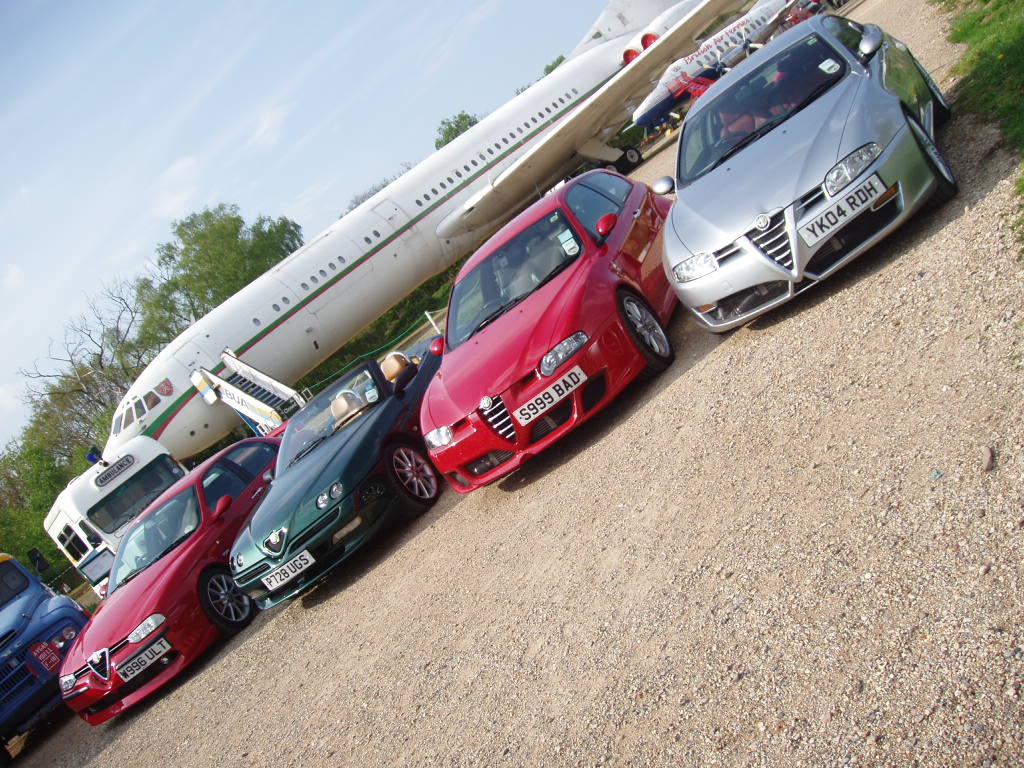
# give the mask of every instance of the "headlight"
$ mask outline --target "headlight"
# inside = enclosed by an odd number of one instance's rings
[[[825,176],[825,191],[831,198],[847,186],[865,170],[881,153],[881,149],[876,143],[871,142],[856,150],[838,163]]]
[[[60,687],[62,692],[67,692],[72,689],[77,681],[76,675],[72,674],[70,675],[61,676],[59,681]]]
[[[710,253],[698,253],[674,265],[673,274],[677,282],[682,283],[694,280],[704,276],[718,269],[717,259]]]
[[[338,500],[343,494],[343,486],[336,482],[331,485],[327,490],[318,495],[316,502],[317,508],[321,510],[326,509],[332,500]]]
[[[69,626],[64,627],[62,631],[51,638],[49,643],[62,651],[76,637],[77,633],[74,627],[69,625]]]
[[[425,434],[424,439],[428,448],[434,449],[443,447],[451,444],[453,438],[450,426],[441,426]]]
[[[540,371],[543,376],[550,376],[564,362],[582,347],[589,339],[583,331],[577,332],[560,342],[541,359]]]
[[[139,643],[154,631],[164,622],[165,618],[162,614],[156,613],[145,619],[134,631],[129,634],[128,639],[130,643]]]

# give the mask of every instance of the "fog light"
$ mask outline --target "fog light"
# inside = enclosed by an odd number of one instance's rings
[[[361,517],[355,517],[355,518],[334,534],[332,538],[332,546],[337,544],[347,535],[356,529],[361,525],[362,521]]]

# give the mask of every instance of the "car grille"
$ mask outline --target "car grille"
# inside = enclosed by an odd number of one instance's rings
[[[15,668],[0,681],[0,703],[6,705],[19,695],[21,687],[27,682],[34,678],[26,663],[27,650],[22,650],[5,663],[5,671],[11,667],[7,665],[15,664]]]
[[[740,246],[734,242],[714,252],[713,254],[720,266],[734,256],[740,253]]]
[[[246,582],[255,579],[271,569],[270,563],[262,562],[257,565],[247,570],[245,570],[235,575],[234,578],[238,583]]]
[[[484,474],[489,471],[511,459],[515,454],[510,451],[495,450],[474,461],[467,464],[466,467],[475,477]]]
[[[340,513],[340,508],[336,508],[325,515],[292,541],[290,552],[299,552],[304,548],[307,543],[323,530],[336,521]]]
[[[895,197],[876,210],[865,212],[837,232],[818,250],[805,267],[805,272],[812,278],[826,272],[855,249],[893,221],[901,210]]]
[[[789,237],[786,226],[784,212],[780,211],[772,217],[768,228],[763,231],[754,229],[747,233],[747,237],[767,256],[788,270],[792,270],[794,261]]]
[[[805,194],[795,203],[794,210],[794,215],[797,221],[801,219],[804,213],[818,204],[825,196],[822,185],[819,185]]]
[[[515,442],[516,437],[515,428],[508,410],[500,396],[494,396],[492,406],[487,410],[481,409],[480,412],[484,419],[497,434],[508,441]]]

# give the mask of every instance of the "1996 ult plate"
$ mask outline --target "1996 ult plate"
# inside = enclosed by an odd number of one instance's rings
[[[117,666],[118,674],[124,682],[128,682],[155,662],[171,649],[171,644],[166,638],[162,638],[132,658]]]

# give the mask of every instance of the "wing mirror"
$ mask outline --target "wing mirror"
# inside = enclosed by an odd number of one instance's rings
[[[231,495],[221,496],[216,505],[213,517],[214,520],[218,519],[224,515],[230,508],[234,500]]]
[[[877,25],[871,24],[865,24],[863,34],[858,46],[858,56],[861,62],[865,64],[875,55],[882,45],[883,39],[883,32]]]
[[[403,392],[416,375],[418,371],[418,366],[414,363],[410,363],[398,374],[393,383],[394,390],[396,394]]]
[[[601,217],[596,224],[596,229],[599,244],[603,244],[608,235],[612,232],[617,224],[618,218],[615,213],[608,213]]]
[[[652,184],[651,188],[654,193],[662,196],[670,194],[675,191],[675,183],[673,178],[669,176],[663,176],[658,179]]]
[[[430,343],[429,350],[432,355],[438,356],[442,356],[444,348],[444,340],[442,336],[436,336]]]
[[[274,477],[274,469],[270,468],[265,471],[262,476],[262,480],[266,483],[269,484],[273,481]]]
[[[108,589],[108,583],[104,583],[97,588],[97,592],[99,597],[101,601],[105,599],[107,595]]]

